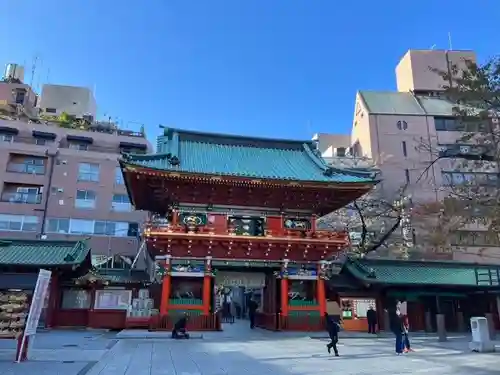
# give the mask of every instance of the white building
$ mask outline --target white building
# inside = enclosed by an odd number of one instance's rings
[[[77,118],[81,118],[84,116],[91,116],[95,120],[97,109],[96,101],[92,92],[89,88],[72,86],[46,84],[43,85],[39,103],[40,112],[43,114],[57,116],[64,112]]]

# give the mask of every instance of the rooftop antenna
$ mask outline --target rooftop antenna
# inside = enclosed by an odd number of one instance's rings
[[[48,67],[47,70],[46,79],[46,83],[49,84],[50,82],[50,67]]]
[[[30,87],[33,88],[34,77],[35,75],[38,59],[39,59],[38,55],[35,55],[33,59],[31,73]]]
[[[452,39],[451,32],[448,32],[448,37],[449,49],[450,51],[453,50],[452,43]]]

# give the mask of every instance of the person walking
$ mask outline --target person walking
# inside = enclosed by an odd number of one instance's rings
[[[370,305],[366,315],[367,316],[368,328],[368,333],[371,334],[376,334],[377,318],[377,314],[372,305]]]
[[[407,316],[404,316],[402,320],[403,320],[403,341],[404,353],[407,353],[413,351],[411,348],[409,337],[409,321]]]
[[[326,329],[329,335],[331,341],[326,346],[329,354],[330,353],[331,353],[332,348],[333,348],[335,356],[338,357],[339,355],[337,346],[338,340],[338,334],[340,330],[340,323],[339,323],[331,316],[326,312],[325,311],[324,317],[325,321]]]
[[[403,332],[403,325],[402,318],[400,314],[399,309],[390,313],[390,322],[391,330],[395,336],[395,350],[398,355],[402,354],[404,349]]]
[[[253,329],[255,328],[255,321],[256,313],[258,308],[258,304],[252,296],[248,304],[248,312],[250,323],[250,328]]]

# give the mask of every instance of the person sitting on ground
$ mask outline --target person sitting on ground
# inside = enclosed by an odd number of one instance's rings
[[[172,332],[172,338],[175,339],[189,339],[189,335],[187,332],[186,328],[188,319],[188,316],[185,312],[182,317],[175,323]]]

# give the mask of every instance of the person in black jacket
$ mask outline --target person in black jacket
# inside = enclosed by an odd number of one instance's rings
[[[258,307],[259,307],[257,302],[255,301],[254,297],[252,297],[249,302],[248,305],[248,312],[250,323],[250,328],[253,329],[255,328],[255,320],[256,314]]]
[[[326,329],[329,335],[331,342],[326,345],[327,347],[328,353],[331,353],[331,349],[333,348],[336,357],[340,356],[339,355],[337,347],[338,339],[338,334],[340,329],[340,325],[338,321],[338,320],[331,316],[327,313],[324,314]]]
[[[403,343],[404,335],[404,329],[402,317],[399,310],[393,310],[389,312],[391,330],[395,335],[396,340],[395,345],[395,350],[398,355],[403,353],[404,347],[404,341]]]
[[[175,323],[175,324],[173,328],[171,337],[174,339],[189,339],[189,334],[188,334],[186,329],[188,317],[186,313]]]
[[[368,331],[368,333],[372,334],[376,334],[377,317],[377,313],[376,312],[373,308],[373,306],[370,306],[367,312]]]

